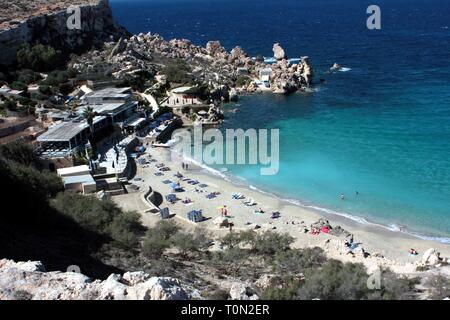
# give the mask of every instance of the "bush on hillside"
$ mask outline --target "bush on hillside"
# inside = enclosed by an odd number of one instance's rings
[[[45,46],[41,44],[38,44],[31,47],[27,43],[18,50],[17,55],[17,60],[19,67],[32,69],[32,70],[41,72],[50,71],[62,66],[64,64],[64,60],[61,51],[55,49],[49,46]]]

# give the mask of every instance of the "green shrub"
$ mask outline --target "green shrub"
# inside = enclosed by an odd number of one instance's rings
[[[154,234],[149,231],[148,233],[147,231],[146,237],[144,241],[142,249],[142,253],[145,257],[150,258],[158,258],[164,253],[166,249],[170,248],[171,244],[170,240],[165,239],[159,235],[158,234]]]
[[[12,89],[22,91],[27,91],[28,87],[25,83],[18,81],[14,81],[16,82],[13,82],[10,86]]]
[[[288,272],[293,274],[297,273],[301,273],[308,269],[321,267],[325,262],[326,258],[322,249],[317,247],[313,248],[308,248],[300,250],[296,249],[285,251],[281,251],[277,253],[275,257],[273,262],[275,270],[280,273]]]
[[[42,77],[40,74],[29,69],[23,69],[18,71],[17,72],[17,81],[23,83],[27,85],[38,82],[38,81],[42,79]]]
[[[13,99],[8,99],[4,101],[0,106],[1,109],[6,110],[12,111],[16,111],[18,110],[17,101],[16,101]]]
[[[104,235],[112,239],[117,246],[128,248],[136,247],[138,243],[138,234],[143,230],[140,229],[139,216],[135,213],[124,213],[116,204],[109,200],[100,200],[94,196],[86,196],[74,193],[59,193],[52,202],[52,206],[61,213],[71,218],[81,226],[87,230]]]
[[[11,142],[11,143],[0,145],[0,156],[8,160],[13,161],[26,166],[36,166],[38,163],[38,158],[35,153],[33,148],[31,146],[21,142]]]
[[[212,241],[208,238],[204,232],[198,230],[194,233],[184,232],[179,232],[173,235],[171,240],[173,245],[179,250],[183,257],[188,257],[189,253],[193,254],[205,249],[206,249],[210,246]]]
[[[294,238],[288,234],[281,234],[274,232],[268,231],[263,233],[256,236],[255,241],[251,244],[253,249],[257,254],[266,255],[273,255],[279,252],[285,251],[289,249],[291,244],[294,242]]]
[[[137,248],[139,243],[138,235],[144,230],[140,222],[140,215],[135,212],[125,212],[116,216],[115,216],[109,226],[108,232],[114,240],[118,246],[122,246],[126,249],[130,249]]]
[[[297,293],[297,298],[303,300],[319,299],[322,300],[357,300],[365,298],[369,291],[367,284],[368,275],[364,266],[360,264],[355,264],[349,263],[345,264],[336,260],[329,260],[319,269],[311,269],[305,273],[305,281],[300,287]]]
[[[8,166],[10,174],[18,181],[22,184],[26,184],[31,191],[42,198],[46,198],[51,197],[55,195],[59,192],[63,190],[63,185],[61,179],[57,175],[46,172],[41,172],[37,170],[30,166],[23,165],[18,163],[10,162]]]
[[[238,76],[235,83],[237,87],[242,87],[247,85],[250,81],[251,80],[247,77],[243,76]]]
[[[426,285],[430,286],[431,288],[429,298],[433,299],[434,300],[442,300],[450,297],[450,279],[446,277],[439,274],[431,277],[426,281]]]
[[[38,44],[32,47],[26,44],[19,49],[17,53],[17,60],[19,67],[24,68],[29,68],[35,71],[48,71],[53,70],[63,65],[64,61],[61,51],[55,49],[49,46],[45,46],[41,44]]]
[[[168,82],[172,83],[176,83],[183,84],[188,83],[192,80],[192,76],[189,75],[190,70],[185,61],[176,59],[172,61],[163,68],[161,72],[162,74],[166,75],[167,79]]]

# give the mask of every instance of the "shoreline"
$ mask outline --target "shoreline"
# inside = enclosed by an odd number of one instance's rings
[[[244,178],[235,175],[228,172],[230,171],[222,172],[214,168],[196,163],[191,159],[185,159],[185,161],[189,161],[204,170],[206,175],[210,175],[222,178],[234,185],[244,187],[263,194],[304,209],[313,211],[319,215],[325,215],[330,218],[335,217],[339,220],[348,221],[357,225],[363,225],[381,229],[426,241],[431,241],[442,244],[450,245],[450,236],[441,236],[434,234],[429,234],[410,228],[407,226],[399,226],[394,223],[383,224],[382,222],[375,222],[368,218],[346,212],[341,212],[314,204],[306,204],[302,203],[302,200],[291,198],[285,198],[277,193],[264,190],[259,187],[252,185],[251,182]]]
[[[182,219],[176,219],[189,228],[203,228],[215,236],[222,236],[228,233],[228,229],[219,229],[213,222],[220,214],[217,208],[226,204],[231,217],[228,219],[234,223],[234,230],[251,230],[253,225],[259,225],[261,230],[272,230],[276,232],[288,233],[295,238],[294,246],[299,248],[310,247],[321,247],[329,257],[345,262],[356,262],[363,263],[370,271],[380,267],[386,267],[397,273],[411,274],[415,272],[426,250],[433,248],[440,252],[442,257],[450,257],[450,245],[418,238],[412,235],[390,230],[381,226],[359,223],[344,217],[304,207],[259,190],[254,190],[250,186],[238,185],[224,178],[205,171],[203,167],[192,167],[187,171],[182,169],[181,162],[171,162],[169,150],[157,149],[149,149],[144,156],[149,155],[158,162],[142,166],[138,166],[136,177],[143,180],[131,182],[141,187],[140,195],[150,187],[164,196],[173,192],[168,185],[163,183],[164,180],[176,181],[173,175],[177,172],[188,178],[197,180],[208,186],[199,193],[194,191],[197,187],[191,186],[184,182],[180,182],[185,191],[177,194],[179,199],[190,198],[194,203],[187,206],[179,202],[169,205],[165,199],[160,208],[168,207],[171,212]],[[372,256],[366,257],[360,254],[350,255],[345,251],[344,242],[345,238],[322,233],[315,235],[302,231],[304,227],[308,227],[320,219],[327,219],[334,228],[339,226],[354,235],[356,242],[360,243],[362,248]],[[151,214],[141,208],[145,206],[139,195],[136,200],[136,194],[131,193],[125,196],[114,197],[117,204],[128,210],[136,210],[141,212],[146,225],[152,225],[160,220],[159,215]],[[185,221],[185,215],[191,210],[202,210],[208,220],[194,225]],[[254,199],[257,204],[254,208],[243,205],[243,200],[232,200],[231,195],[236,192],[244,194],[248,198]],[[165,163],[171,170],[158,177],[153,174],[159,170],[155,167],[155,163]],[[211,192],[221,192],[217,198],[208,199],[204,196]],[[278,219],[270,219],[270,212],[280,212],[282,216]],[[416,256],[409,256],[408,252],[412,247],[420,253]],[[255,215],[253,211],[260,207],[266,212],[261,215]]]

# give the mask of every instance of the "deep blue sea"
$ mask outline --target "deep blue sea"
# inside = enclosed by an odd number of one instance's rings
[[[240,113],[229,114],[224,127],[237,128],[280,128],[280,173],[275,176],[259,176],[259,167],[229,166],[230,172],[256,187],[302,203],[348,214],[391,227],[407,227],[410,232],[450,238],[450,2],[434,0],[385,0],[381,1],[349,0],[146,0],[111,0],[114,16],[133,33],[146,32],[158,33],[167,38],[186,38],[202,46],[209,40],[220,40],[228,50],[239,44],[251,55],[271,56],[273,42],[280,42],[290,57],[309,55],[315,70],[317,80],[324,77],[328,83],[315,85],[313,93],[292,95],[287,97],[264,94],[243,97],[239,104],[227,108],[240,108]],[[367,30],[366,25],[366,7],[376,2],[381,8],[381,30]],[[335,61],[351,70],[330,74],[326,72]],[[346,201],[339,200],[342,193],[346,195]]]

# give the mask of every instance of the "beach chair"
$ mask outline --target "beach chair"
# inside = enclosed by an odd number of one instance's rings
[[[190,212],[187,215],[188,220],[189,220],[196,223],[200,222],[204,220],[204,218],[202,214],[202,210],[194,210]]]
[[[170,213],[169,208],[164,208],[160,209],[160,215],[161,219],[166,219],[170,218]]]
[[[174,194],[170,194],[166,195],[166,200],[171,203],[175,203],[177,200],[177,196]]]

